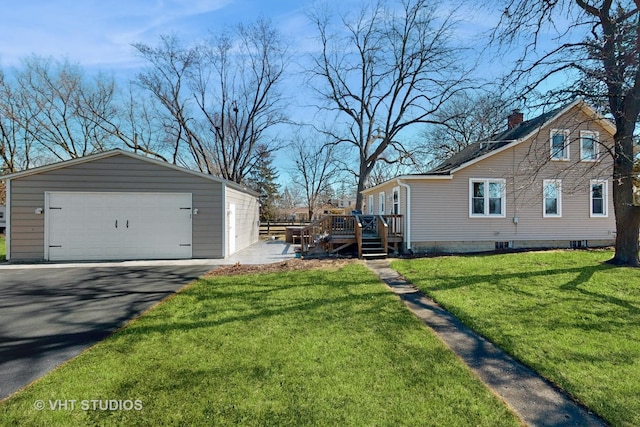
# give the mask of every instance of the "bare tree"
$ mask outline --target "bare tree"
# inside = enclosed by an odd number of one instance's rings
[[[60,160],[79,157],[110,148],[110,135],[97,124],[98,119],[88,116],[88,111],[99,111],[106,116],[105,109],[110,109],[113,100],[114,82],[105,76],[99,75],[92,81],[87,80],[84,76],[81,68],[66,61],[56,61],[35,56],[32,56],[24,60],[22,69],[17,72],[14,93],[19,94],[23,111],[12,118],[36,143],[50,155]]]
[[[151,47],[141,43],[133,45],[152,66],[138,76],[138,82],[155,96],[165,112],[165,131],[173,140],[173,163],[186,153],[202,172],[218,175],[235,182],[243,182],[249,172],[262,157],[278,148],[278,140],[267,132],[284,121],[282,97],[278,90],[287,62],[286,46],[280,33],[265,19],[250,25],[239,25],[234,33],[228,32],[215,36],[208,42],[192,47],[183,47],[175,36],[163,36],[159,47]]]
[[[546,0],[508,0],[498,28],[494,35],[496,40],[509,48],[515,44],[525,44],[525,49],[510,77],[513,82],[524,82],[523,96],[530,96],[552,77],[561,76],[568,84],[547,94],[547,100],[571,97],[579,95],[604,108],[603,112],[612,118],[616,126],[614,138],[614,148],[610,153],[613,157],[614,202],[616,221],[616,240],[613,264],[640,266],[638,233],[640,228],[640,207],[634,204],[634,134],[640,111],[640,0],[563,0],[550,2]],[[542,34],[555,30],[557,44],[545,50],[540,42]]]
[[[164,144],[164,134],[162,130],[162,114],[152,109],[152,102],[147,97],[147,93],[141,93],[140,89],[131,83],[128,87],[128,92],[122,94],[114,103],[104,106],[100,103],[84,102],[78,113],[88,120],[94,120],[96,125],[111,136],[114,142],[119,141],[122,145],[135,153],[150,156],[164,161],[168,161],[166,154],[168,144]]]
[[[422,164],[434,166],[446,160],[472,143],[487,139],[505,129],[505,119],[510,111],[510,105],[499,96],[488,93],[476,95],[463,92],[450,99],[435,115],[440,123],[432,125],[424,134],[424,142],[418,147],[416,151],[423,154],[424,160]]]
[[[2,163],[0,169],[0,173],[13,173],[30,167],[32,162],[34,139],[32,135],[33,131],[30,126],[35,126],[35,121],[29,115],[29,110],[22,105],[25,101],[22,93],[16,92],[6,79],[4,73],[0,71],[0,156]]]
[[[99,74],[91,78],[85,77],[81,68],[68,62],[32,56],[24,60],[21,67],[8,76],[3,72],[0,78],[0,153],[5,171],[13,172],[46,163],[52,160],[62,160],[79,157],[113,147],[112,133],[105,128],[103,121],[113,115],[117,108],[114,98],[115,84],[112,78]]]
[[[189,91],[184,89],[187,85],[188,72],[197,63],[199,54],[197,48],[186,48],[182,46],[176,36],[172,35],[161,36],[160,46],[154,48],[139,42],[133,45],[138,51],[150,64],[148,68],[137,75],[137,82],[143,88],[151,92],[162,108],[158,110],[163,129],[168,141],[172,146],[170,159],[173,164],[177,163],[185,145],[184,150],[191,154],[191,158],[200,171],[211,174],[214,170],[210,157],[203,146],[203,137],[196,132],[194,120],[189,105],[191,99]]]
[[[353,20],[346,16],[341,17],[339,29],[331,29],[331,17],[322,12],[311,16],[319,34],[321,50],[315,59],[311,72],[315,91],[324,102],[323,108],[336,113],[340,120],[344,120],[344,132],[327,131],[337,142],[350,144],[358,153],[358,168],[354,171],[358,178],[356,209],[362,209],[362,192],[372,170],[378,162],[393,163],[405,161],[410,158],[410,151],[398,139],[402,131],[417,124],[431,123],[436,120],[434,113],[460,88],[462,80],[459,57],[461,50],[453,46],[449,38],[453,17],[437,14],[431,2],[424,0],[401,0],[398,11],[381,2],[362,10]]]
[[[298,187],[302,189],[305,201],[308,207],[309,219],[312,219],[316,209],[320,206],[323,197],[334,183],[339,173],[338,165],[335,154],[337,149],[336,145],[313,142],[312,138],[305,139],[301,137],[291,145],[291,157],[295,164],[295,168],[290,174],[292,182]]]

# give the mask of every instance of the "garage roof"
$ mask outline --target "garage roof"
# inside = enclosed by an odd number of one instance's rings
[[[35,168],[0,176],[0,180],[4,181],[38,174],[71,166],[90,162],[119,155],[127,156],[136,159],[158,165],[190,174],[216,182],[224,184],[235,189],[258,197],[259,194],[245,186],[224,179],[219,177],[191,170],[162,161],[146,157],[119,149],[111,150],[69,160],[58,162]]]

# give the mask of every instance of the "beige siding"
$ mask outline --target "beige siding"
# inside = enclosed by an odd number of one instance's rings
[[[138,159],[123,155],[113,156],[23,177],[16,178],[11,181],[11,260],[41,260],[44,256],[44,223],[45,215],[34,214],[36,208],[44,208],[44,191],[131,192],[153,192],[192,193],[193,208],[199,211],[193,218],[193,249],[192,253],[194,258],[223,258],[223,223],[220,217],[223,211],[223,183]]]
[[[226,199],[226,209],[228,209],[230,204],[235,204],[236,208],[236,226],[235,247],[236,251],[243,249],[258,241],[260,224],[259,219],[259,203],[256,197],[236,190],[231,188],[227,188]],[[230,255],[228,241],[227,243],[227,254]],[[232,239],[232,236],[227,237]]]
[[[574,240],[584,240],[605,244],[613,241],[615,226],[611,172],[612,166],[611,159],[607,154],[597,163],[580,161],[579,130],[599,130],[601,143],[612,145],[613,141],[610,134],[575,108],[549,126],[542,129],[530,140],[488,157],[454,173],[452,180],[405,180],[411,187],[411,241],[414,248],[447,248],[462,249],[463,245],[453,246],[451,242],[467,242],[474,247],[468,250],[485,250],[494,248],[494,242],[512,241],[521,242],[517,246],[547,246],[563,246],[558,243]],[[497,178],[506,180],[506,214],[504,218],[470,217],[470,179],[480,179]],[[562,179],[562,216],[558,218],[543,218],[543,179]],[[608,218],[590,217],[590,179],[608,179]],[[544,161],[550,156],[550,128],[570,129],[570,161]],[[396,183],[392,182],[387,185],[372,189],[377,204],[377,192],[382,191],[388,192]],[[402,213],[407,214],[404,202]]]

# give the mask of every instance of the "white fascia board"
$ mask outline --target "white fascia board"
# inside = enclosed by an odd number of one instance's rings
[[[226,180],[222,178],[174,165],[158,159],[154,159],[118,149],[111,150],[86,156],[59,162],[2,176],[0,176],[0,180],[6,180],[39,174],[76,165],[90,162],[118,155],[122,155],[178,171],[196,176],[226,185],[243,192],[259,197],[258,193],[240,184]]]
[[[451,175],[426,175],[403,175],[395,177],[384,182],[376,185],[372,187],[366,189],[362,191],[363,194],[370,191],[375,191],[381,187],[389,185],[394,183],[399,179],[403,181],[418,180],[450,180],[454,177]]]

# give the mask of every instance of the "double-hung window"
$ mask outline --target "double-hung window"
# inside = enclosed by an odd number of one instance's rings
[[[590,185],[590,217],[608,217],[608,184],[607,180],[591,180]]]
[[[595,131],[580,131],[580,155],[581,161],[597,161],[599,152],[599,133]]]
[[[569,130],[563,129],[552,129],[550,133],[550,155],[552,160],[569,160],[570,156],[569,149]]]
[[[548,218],[557,217],[561,217],[562,213],[561,198],[561,180],[543,180],[543,217]]]
[[[505,196],[505,179],[470,179],[470,217],[506,217]]]
[[[374,213],[374,195],[369,195],[368,197],[367,206],[367,210],[369,215],[373,215]]]
[[[384,192],[380,192],[379,195],[379,213],[380,215],[384,215],[385,211],[385,194]]]

